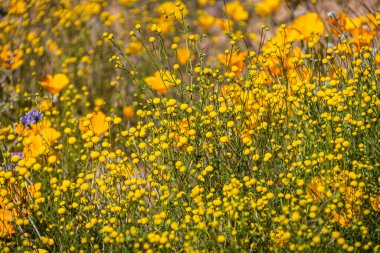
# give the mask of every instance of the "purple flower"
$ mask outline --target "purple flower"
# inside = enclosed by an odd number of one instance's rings
[[[23,125],[29,128],[30,128],[31,124],[34,124],[42,120],[43,114],[38,111],[35,109],[34,109],[30,111],[23,117],[21,117],[21,121]]]

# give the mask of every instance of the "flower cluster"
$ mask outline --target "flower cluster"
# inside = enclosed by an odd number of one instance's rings
[[[293,1],[271,0],[249,1],[225,0],[170,1],[114,0],[76,1],[8,0],[0,6],[0,164],[0,252],[302,252],[376,252],[380,250],[378,225],[380,216],[380,67],[379,38],[380,15],[374,1]]]
[[[30,111],[24,116],[20,118],[22,119],[20,119],[22,123],[25,127],[30,128],[32,124],[36,124],[38,122],[42,120],[43,116],[43,114],[42,114],[35,109],[34,109]]]

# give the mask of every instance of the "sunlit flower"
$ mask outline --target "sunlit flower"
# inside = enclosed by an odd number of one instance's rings
[[[40,85],[46,90],[53,95],[57,93],[67,86],[69,84],[69,80],[65,74],[57,74],[53,76],[49,74],[44,76],[40,79]]]
[[[195,57],[191,57],[191,52],[188,48],[184,47],[185,48],[178,48],[177,51],[177,57],[178,61],[180,64],[184,64],[186,63],[193,58]]]
[[[57,139],[61,137],[61,133],[55,129],[51,127],[51,122],[47,119],[42,121],[35,124],[30,125],[29,129],[24,129],[20,132],[24,137],[23,143],[24,147],[23,153],[28,157],[36,157],[45,152],[48,148],[54,144]]]
[[[172,87],[173,86],[174,78],[172,74],[170,72],[166,71],[156,71],[153,76],[148,77],[144,78],[144,80],[148,85],[152,87],[152,89],[156,91],[160,94],[164,94],[168,92],[171,86]]]
[[[92,116],[88,125],[85,124],[86,118],[84,117],[83,116],[80,122],[79,127],[81,130],[82,131],[87,132],[88,130],[92,130],[95,134],[95,135],[99,136],[104,133],[109,129],[109,123],[104,119],[106,119],[106,115],[103,112],[99,111],[98,112],[94,112],[93,111]]]

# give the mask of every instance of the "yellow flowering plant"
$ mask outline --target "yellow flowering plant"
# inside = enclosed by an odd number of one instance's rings
[[[324,252],[377,252],[380,248],[378,230],[380,203],[379,145],[380,77],[379,31],[380,15],[371,0],[365,3],[336,1],[206,1],[156,1],[152,0],[62,1],[58,4],[49,1],[33,0],[25,1],[5,0],[0,10],[0,252]]]

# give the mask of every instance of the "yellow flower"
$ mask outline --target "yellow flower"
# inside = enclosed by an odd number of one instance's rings
[[[105,132],[109,129],[109,125],[107,121],[106,123],[106,116],[103,112],[99,111],[98,112],[94,112],[92,113],[92,117],[90,120],[90,125],[86,126],[84,126],[84,121],[87,119],[84,117],[83,116],[80,122],[79,125],[80,130],[87,132],[88,130],[92,130],[95,134],[95,135],[99,136]]]
[[[49,74],[44,76],[40,79],[40,85],[46,90],[53,95],[57,93],[67,86],[69,82],[69,80],[65,74],[57,74],[53,76]]]
[[[24,251],[24,253],[48,253],[48,251],[44,249],[38,248],[40,249],[38,249],[31,251]]]
[[[223,235],[218,235],[217,237],[217,241],[220,243],[224,243],[226,241],[226,237]]]
[[[288,244],[290,237],[291,239],[291,234],[290,232],[286,232],[281,228],[276,228],[275,230],[270,232],[270,237],[274,244],[279,247],[282,248],[287,244]]]
[[[11,14],[22,14],[26,11],[27,7],[25,2],[21,0],[12,0],[10,5],[9,12]]]
[[[96,98],[94,101],[94,104],[96,107],[100,107],[104,105],[105,103],[104,99],[100,98]]]
[[[279,7],[281,3],[281,0],[264,0],[256,4],[255,9],[255,11],[259,14],[257,15],[263,16],[261,17],[267,16],[276,11]]]
[[[174,76],[168,71],[156,71],[154,75],[149,77],[144,78],[144,80],[148,85],[152,87],[152,89],[156,91],[160,94],[164,94],[167,93],[170,87],[173,86],[174,78]]]
[[[371,201],[371,205],[374,211],[379,212],[380,210],[380,196],[378,196],[375,198],[371,197],[370,199]]]
[[[233,1],[235,2],[227,3],[226,6],[226,11],[229,17],[230,16],[233,20],[238,21],[243,21],[247,20],[249,15],[247,11],[246,11],[241,3],[237,1]]]

